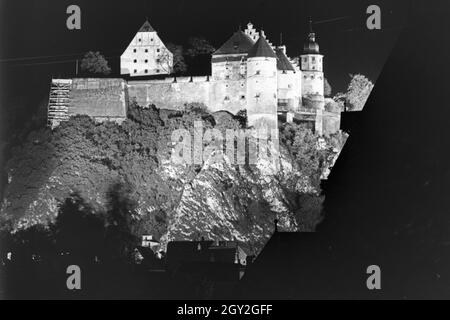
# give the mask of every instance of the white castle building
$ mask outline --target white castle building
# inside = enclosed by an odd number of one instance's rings
[[[126,118],[126,108],[129,102],[134,100],[144,108],[153,103],[157,108],[182,110],[187,103],[203,103],[211,113],[225,111],[235,114],[242,110],[247,110],[248,126],[276,128],[279,120],[307,123],[319,134],[330,134],[340,130],[340,114],[325,109],[323,61],[324,56],[320,52],[315,33],[311,29],[298,63],[288,57],[286,46],[274,46],[267,38],[263,31],[258,32],[250,22],[244,31],[238,30],[211,56],[211,75],[179,77],[171,75],[173,68],[173,56],[147,20],[121,56],[121,74],[131,77],[129,81],[121,79],[79,79],[63,80],[62,86],[70,89],[69,99],[53,108],[50,101],[49,108],[49,122],[53,127],[73,114],[87,114],[101,121],[106,119],[120,121]],[[140,76],[148,76],[166,73],[166,78],[152,79],[148,77],[139,79]],[[53,86],[59,91],[58,80],[53,80]],[[112,96],[118,97],[115,105],[111,100]],[[112,108],[105,108],[104,103],[116,106]]]
[[[157,33],[147,20],[134,37],[129,45],[120,57],[121,74],[127,74],[131,76],[140,76],[162,74],[170,74],[173,70],[173,55],[166,47],[159,37]]]

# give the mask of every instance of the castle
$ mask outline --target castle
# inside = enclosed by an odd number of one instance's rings
[[[323,56],[320,52],[315,33],[311,29],[298,62],[287,56],[286,45],[274,46],[267,38],[263,30],[258,32],[250,22],[244,31],[238,30],[217,50],[211,56],[211,75],[179,77],[171,75],[173,71],[173,55],[166,47],[153,27],[147,20],[139,30],[121,56],[121,74],[128,77],[128,81],[119,78],[115,79],[95,78],[53,79],[50,94],[48,114],[49,125],[54,127],[74,114],[86,114],[101,122],[107,120],[121,122],[126,118],[126,109],[130,101],[135,101],[144,108],[153,103],[157,108],[182,110],[187,103],[203,103],[210,112],[225,111],[235,114],[242,110],[247,110],[248,125],[255,127],[277,128],[278,120],[305,123],[319,134],[331,134],[340,130],[340,113],[326,110],[326,101],[324,94]],[[153,75],[166,75],[156,79]]]

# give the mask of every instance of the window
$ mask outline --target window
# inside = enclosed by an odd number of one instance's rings
[[[230,76],[228,75],[226,75],[225,79],[229,80],[230,78]]]
[[[231,99],[227,96],[226,95],[224,100],[226,101],[229,101]]]
[[[155,62],[160,63],[160,59],[159,58],[155,60],[157,61]]]
[[[145,69],[144,73],[145,71],[146,75],[148,73],[148,69]]]
[[[142,39],[140,38],[137,40],[140,42],[142,42]]]
[[[152,38],[149,40],[153,42],[154,39]]]
[[[160,51],[159,47],[157,50],[158,54]]]
[[[134,73],[137,73],[137,70],[135,68]]]
[[[137,63],[137,59],[133,59],[135,60],[132,62]]]
[[[158,69],[156,69],[156,73],[160,73],[160,70]]]
[[[244,100],[245,99],[245,95],[241,95],[241,100]]]
[[[148,63],[148,59],[145,59],[145,63]]]
[[[256,73],[256,75],[260,75],[261,74],[260,70],[257,70]]]
[[[145,52],[148,53],[148,49],[145,49]]]
[[[305,56],[303,59],[304,64],[305,63],[307,62],[307,58]]]
[[[133,52],[136,53],[138,51],[135,49],[133,49]]]
[[[260,98],[261,94],[259,93],[258,92],[255,96],[255,98]]]
[[[316,58],[314,57],[312,57],[312,61],[315,62],[316,60]]]

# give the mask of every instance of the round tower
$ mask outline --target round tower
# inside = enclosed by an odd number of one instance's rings
[[[277,105],[278,101],[277,96],[277,59],[276,54],[265,38],[264,34],[262,31],[259,39],[249,51],[247,58],[247,107],[248,125],[257,128],[263,127],[269,129],[278,129]]]
[[[310,32],[307,40],[304,45],[303,53],[301,56],[302,84],[302,96],[311,98],[314,100],[323,100],[324,94],[324,84],[323,61],[323,55],[320,54],[320,49],[319,45],[316,41],[316,35],[312,28],[312,23],[310,20]]]

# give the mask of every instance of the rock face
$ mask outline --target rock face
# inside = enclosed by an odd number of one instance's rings
[[[241,166],[237,167],[230,165],[229,159],[223,156],[221,162],[206,163],[194,179],[184,185],[179,202],[169,218],[167,231],[162,238],[163,244],[173,240],[186,240],[199,239],[202,235],[215,240],[237,240],[247,249],[247,253],[257,254],[262,248],[274,230],[274,219],[279,219],[279,229],[283,231],[292,232],[298,231],[298,225],[295,216],[285,204],[283,189],[287,182],[296,176],[300,179],[300,175],[294,171],[292,165],[283,158],[281,162],[280,170],[275,170],[271,161],[261,161],[252,168]],[[303,193],[312,192],[307,187],[298,185],[297,193]]]
[[[281,145],[278,169],[269,159],[259,159],[255,165],[232,165],[227,157],[220,150],[200,166],[178,165],[171,162],[168,135],[175,124],[167,122],[170,117],[161,117],[156,110],[149,110],[150,115],[143,113],[140,120],[128,119],[120,126],[113,123],[96,123],[86,117],[76,117],[53,131],[32,133],[26,142],[14,152],[8,166],[9,183],[6,190],[1,210],[1,218],[12,220],[15,229],[29,228],[34,225],[51,223],[58,214],[59,204],[72,194],[76,192],[100,213],[104,213],[108,205],[108,191],[114,183],[125,183],[131,186],[129,195],[136,203],[134,210],[142,225],[141,231],[161,239],[163,249],[170,240],[195,240],[202,237],[216,241],[237,240],[248,254],[258,254],[274,231],[274,219],[278,220],[279,231],[312,231],[320,220],[322,199],[320,193],[292,156],[286,146]]]

